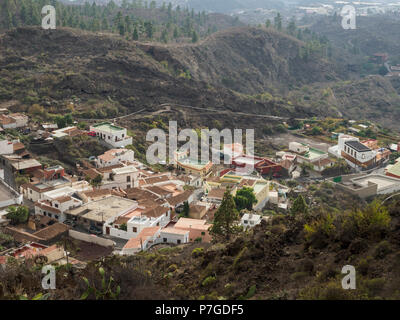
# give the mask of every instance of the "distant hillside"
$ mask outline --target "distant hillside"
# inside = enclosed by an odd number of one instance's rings
[[[148,40],[164,42],[197,42],[200,38],[205,37],[214,32],[230,27],[243,25],[239,20],[224,14],[208,14],[204,11],[196,11],[186,8],[175,8],[164,3],[158,7],[155,2],[131,1],[119,1],[120,7],[113,1],[102,2],[86,1],[60,1],[56,0],[51,2],[56,9],[56,18],[57,27],[70,27],[97,32],[109,32],[121,34],[128,39],[144,41]],[[4,0],[0,5],[0,31],[22,26],[41,26],[42,17],[41,8],[48,3],[42,0]]]
[[[357,17],[355,30],[346,30],[341,27],[341,17],[329,17],[319,18],[309,29],[324,35],[337,47],[345,49],[349,52],[366,55],[371,55],[378,52],[386,52],[390,55],[399,56],[400,48],[400,33],[397,31],[400,30],[400,17],[387,14],[380,16]]]
[[[189,70],[193,79],[207,82],[216,86],[223,86],[242,93],[255,94],[278,88],[284,91],[291,87],[306,83],[330,81],[340,79],[339,73],[345,73],[344,69],[317,55],[313,55],[307,59],[301,57],[300,52],[304,43],[290,36],[278,32],[273,29],[265,29],[245,27],[243,28],[233,28],[212,35],[198,45],[194,46],[163,47],[153,46],[149,47],[143,46],[144,50],[152,54],[154,58],[160,61],[164,60],[176,67]]]
[[[375,81],[359,80],[348,80],[351,75],[342,64],[328,58],[320,51],[310,51],[305,55],[304,51],[310,49],[309,44],[271,29],[259,28],[235,28],[219,32],[195,44],[162,44],[127,40],[117,34],[88,32],[69,28],[59,28],[53,31],[32,27],[16,28],[0,36],[0,102],[16,99],[22,103],[21,112],[34,104],[49,106],[52,114],[71,112],[78,118],[102,118],[125,114],[145,108],[153,108],[163,103],[174,103],[203,108],[209,108],[298,118],[336,116],[342,115],[358,119],[370,119],[394,127],[399,103],[398,93],[388,80],[379,77]],[[71,101],[75,101],[73,111],[66,108]]]

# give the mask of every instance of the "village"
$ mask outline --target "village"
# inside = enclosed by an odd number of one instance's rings
[[[156,246],[172,246],[195,242],[212,242],[212,236],[209,231],[217,211],[227,192],[234,197],[249,192],[255,196],[250,208],[240,208],[240,225],[243,229],[252,228],[263,220],[268,221],[274,213],[289,214],[296,198],[289,194],[306,195],[311,181],[326,181],[342,191],[364,199],[375,196],[400,191],[400,143],[383,144],[377,139],[360,137],[360,131],[369,129],[369,125],[350,120],[344,132],[329,132],[329,142],[306,143],[301,139],[286,142],[286,146],[272,157],[246,154],[244,146],[239,143],[223,144],[219,150],[221,158],[229,157],[229,164],[216,165],[211,162],[194,161],[188,154],[175,152],[176,165],[159,171],[135,158],[135,153],[130,147],[134,142],[127,129],[112,122],[97,122],[85,130],[78,127],[76,123],[60,128],[54,123],[41,124],[41,128],[33,129],[29,126],[29,117],[22,113],[0,112],[0,265],[4,265],[11,259],[22,259],[42,257],[49,263],[62,264],[69,263],[79,268],[91,259],[111,254],[120,255],[133,255]],[[32,155],[21,140],[9,133],[16,130],[23,135],[36,130],[44,144],[67,137],[85,135],[97,140],[108,150],[103,153],[76,164],[72,173],[60,165],[46,166]],[[319,131],[315,125],[306,123],[300,128],[303,133]],[[69,240],[78,244],[79,250],[71,250],[66,244]]]

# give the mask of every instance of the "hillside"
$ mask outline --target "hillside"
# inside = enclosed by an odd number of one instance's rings
[[[232,28],[212,35],[196,46],[160,47],[151,47],[150,49],[155,59],[166,61],[174,66],[187,69],[195,80],[205,81],[215,86],[223,86],[242,93],[253,94],[275,89],[286,90],[292,86],[306,83],[330,81],[340,78],[338,74],[344,73],[344,69],[323,58],[315,56],[310,59],[305,59],[300,56],[300,49],[304,43],[290,36],[271,29],[265,29],[246,27],[242,28]],[[168,58],[173,59],[168,62]]]
[[[107,280],[112,275],[111,291],[115,292],[116,286],[121,285],[119,299],[190,299],[194,300],[259,299],[285,300],[290,299],[333,300],[399,299],[400,232],[399,203],[393,202],[386,208],[374,202],[366,207],[362,202],[355,206],[355,199],[339,192],[337,200],[331,197],[334,191],[327,183],[312,195],[323,204],[307,214],[289,215],[276,215],[268,222],[263,221],[251,230],[233,237],[229,240],[216,240],[212,244],[194,243],[171,247],[157,247],[134,256],[122,257],[114,256],[91,262],[84,270],[69,272],[61,266],[57,273],[57,289],[52,291],[49,299],[79,299],[86,290],[84,276],[96,287],[100,287],[102,278],[98,271],[100,266],[104,268]],[[0,271],[0,299],[15,299],[24,293],[30,298],[42,291],[38,279],[40,275],[32,260]],[[340,272],[345,264],[356,267],[356,290],[343,290],[341,284],[344,275]],[[87,299],[95,299],[92,294]]]
[[[30,105],[38,104],[45,106],[48,113],[55,114],[72,112],[73,117],[88,119],[108,118],[158,106],[163,103],[174,103],[202,108],[207,108],[300,118],[344,115],[349,118],[374,120],[396,129],[396,117],[400,99],[396,81],[378,76],[358,79],[346,69],[346,65],[312,52],[306,58],[300,54],[308,44],[272,29],[243,27],[220,31],[194,44],[165,44],[133,41],[112,33],[95,33],[69,28],[59,28],[55,31],[46,31],[36,27],[21,27],[0,35],[0,102],[15,100],[20,101],[19,111],[27,111]],[[71,109],[70,102],[75,102]]]
[[[301,106],[291,106],[282,99],[271,101],[263,101],[247,95],[240,95],[225,87],[217,73],[212,71],[200,54],[205,50],[209,52],[217,49],[214,36],[200,43],[177,46],[144,45],[137,42],[127,41],[116,35],[84,32],[76,29],[61,28],[54,32],[45,31],[34,27],[26,27],[13,30],[0,37],[1,90],[0,97],[2,101],[16,99],[28,106],[35,103],[51,106],[55,112],[66,112],[64,105],[73,99],[81,102],[76,104],[74,112],[85,118],[95,117],[96,108],[104,109],[109,106],[115,107],[123,114],[167,102],[172,102],[200,107],[208,107],[235,110],[245,110],[262,114],[270,114],[296,116],[301,109],[303,114],[316,115],[312,110],[302,110]],[[315,59],[313,63],[296,60],[296,53],[288,54],[287,58],[277,55],[285,50],[285,46],[292,46],[297,49],[300,44],[296,40],[277,34],[245,28],[220,34],[219,45],[225,48],[227,55],[221,56],[217,52],[211,62],[217,68],[232,76],[239,77],[235,80],[250,92],[264,91],[263,86],[268,87],[268,78],[262,75],[270,69],[270,79],[277,78],[273,85],[283,81],[294,81],[301,78],[301,72],[291,77],[289,67],[304,71],[310,66],[314,72],[303,73],[304,82],[321,76],[317,66],[327,65],[322,59]],[[276,41],[276,49],[267,46],[248,55],[239,55],[240,45],[234,47],[236,37],[244,39],[253,32],[260,37],[265,44],[268,37],[274,37]],[[194,52],[193,57],[198,61],[192,61],[186,56],[189,51]],[[251,75],[256,79],[251,85],[246,85]],[[286,67],[287,71],[280,76],[277,71]],[[239,71],[249,69],[249,74]],[[258,40],[256,36],[249,44]],[[242,63],[239,70],[236,63]],[[280,66],[274,66],[279,60]],[[210,70],[211,76],[205,76]],[[197,70],[192,67],[198,65]]]

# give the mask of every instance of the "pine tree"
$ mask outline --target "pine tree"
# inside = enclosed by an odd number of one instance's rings
[[[240,230],[238,223],[240,219],[239,214],[236,208],[235,202],[231,194],[229,188],[225,193],[222,201],[220,206],[215,214],[213,224],[209,232],[215,236],[220,236],[225,237],[228,241],[232,235],[238,233]]]
[[[196,43],[198,40],[198,36],[196,32],[197,31],[193,31],[192,36],[192,43]]]
[[[174,39],[177,39],[179,36],[179,32],[177,27],[175,26],[173,34]]]
[[[134,29],[133,36],[132,36],[135,41],[139,40],[139,36],[137,28],[135,27]]]
[[[281,31],[282,29],[282,17],[280,13],[278,12],[276,17],[274,19],[274,26],[277,30]]]
[[[166,29],[165,28],[162,32],[161,37],[161,41],[165,43],[169,42],[168,41],[168,33]]]

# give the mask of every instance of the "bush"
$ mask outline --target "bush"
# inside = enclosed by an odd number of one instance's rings
[[[196,258],[204,254],[204,248],[195,248],[192,252],[192,257]]]
[[[382,259],[388,254],[392,252],[391,246],[389,242],[385,240],[383,241],[381,241],[376,247],[374,253],[374,257],[377,259]]]
[[[11,220],[11,224],[15,225],[25,223],[28,221],[29,215],[29,211],[28,207],[24,206],[20,206],[16,207],[12,206],[7,209],[7,213],[6,217]]]
[[[203,280],[202,285],[204,287],[209,287],[216,283],[216,277],[214,276],[209,276]]]
[[[349,234],[355,236],[353,237],[359,236],[364,238],[377,239],[381,238],[384,234],[388,231],[391,219],[388,211],[386,207],[380,205],[380,202],[375,200],[370,204],[363,210],[357,210],[349,213],[344,219],[342,225],[344,234]]]
[[[169,273],[175,272],[178,268],[176,264],[173,264],[169,266],[167,270],[168,274]]]
[[[364,283],[365,286],[368,290],[369,296],[371,296],[372,297],[377,295],[383,288],[386,282],[387,281],[383,278],[376,278],[374,279],[366,280]]]
[[[296,272],[292,274],[291,275],[290,277],[292,281],[297,281],[305,279],[309,275],[308,272],[300,271],[302,272]]]
[[[334,236],[336,228],[334,224],[334,219],[332,215],[328,213],[323,215],[318,219],[304,226],[305,236],[306,241],[312,245],[317,248],[321,248],[327,245],[329,239],[330,239]]]

